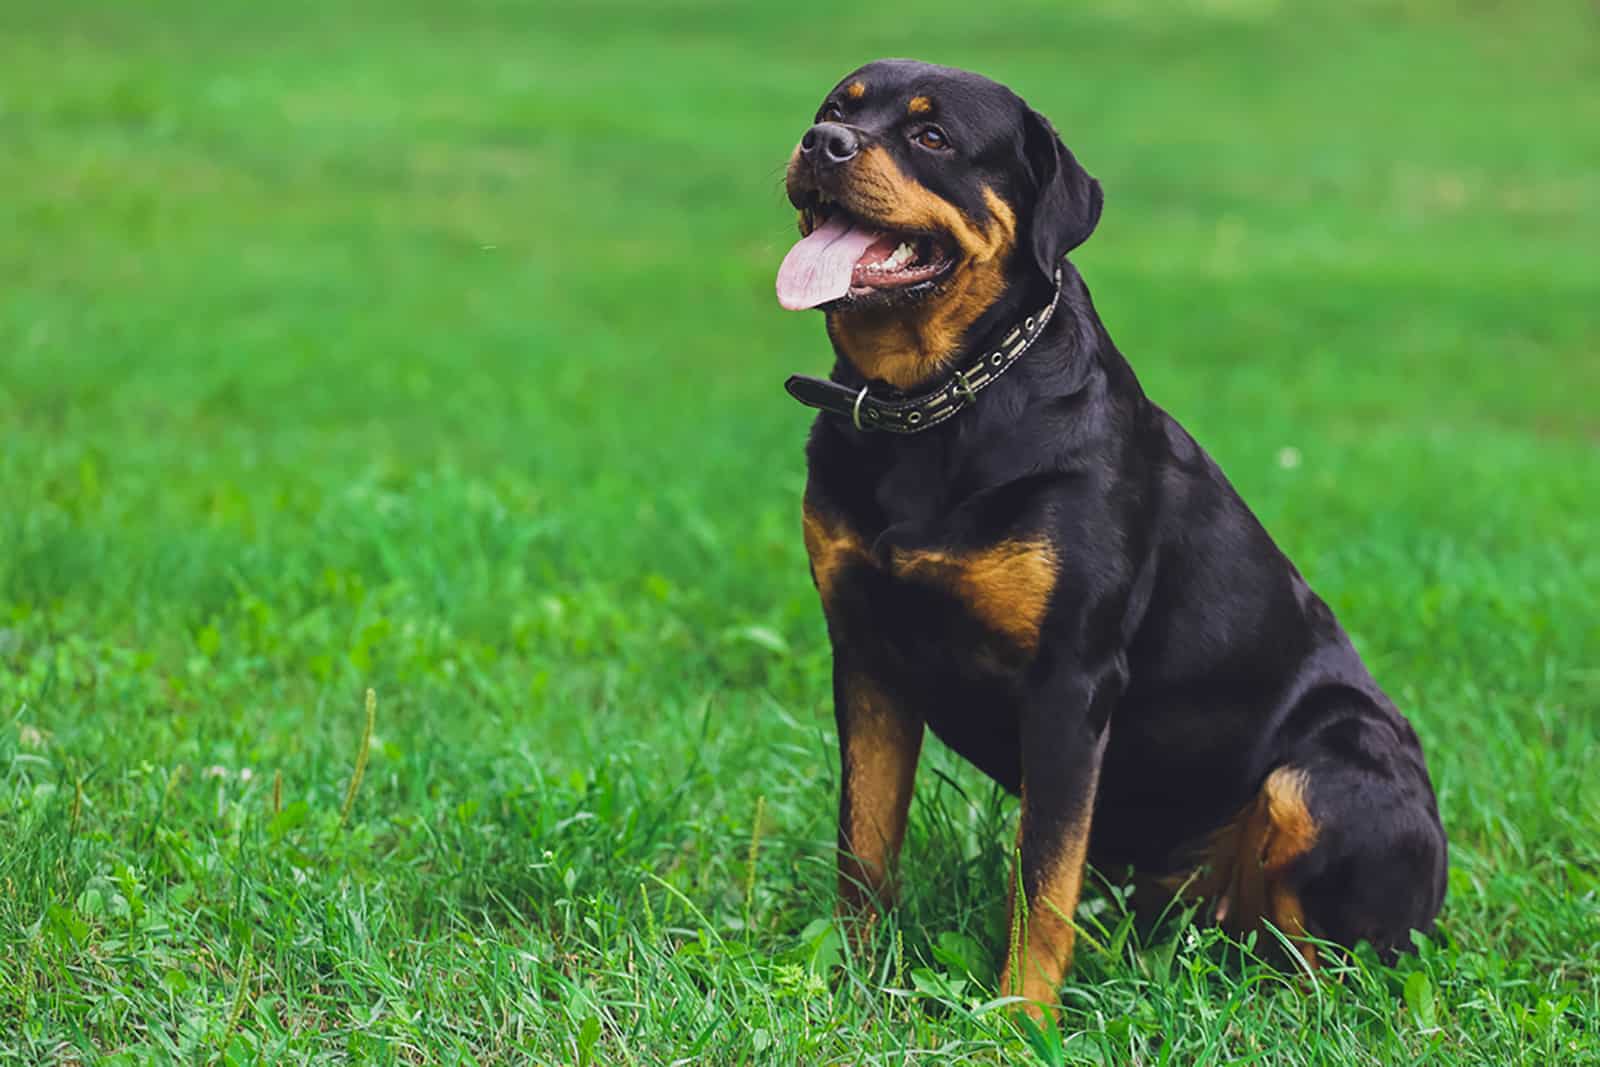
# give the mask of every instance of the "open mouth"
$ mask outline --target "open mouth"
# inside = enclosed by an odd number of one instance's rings
[[[801,202],[803,237],[789,251],[777,275],[777,293],[781,306],[793,310],[830,306],[862,306],[921,296],[933,289],[935,283],[952,268],[955,259],[938,235],[894,230],[852,214],[828,194],[812,190]]]

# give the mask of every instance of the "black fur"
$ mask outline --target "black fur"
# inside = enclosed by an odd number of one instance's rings
[[[1043,278],[1050,278],[1061,257],[1084,242],[1097,226],[1104,205],[1101,184],[1088,174],[1061,140],[1047,119],[1029,108],[1024,115],[1024,151],[1033,188],[1031,203],[1032,212],[1026,228],[1030,247]]]

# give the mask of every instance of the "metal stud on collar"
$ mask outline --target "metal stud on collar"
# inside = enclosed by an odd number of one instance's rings
[[[956,371],[954,375],[954,382],[951,388],[953,395],[959,398],[965,403],[973,402],[976,398],[976,393],[968,379],[969,372],[963,371]]]

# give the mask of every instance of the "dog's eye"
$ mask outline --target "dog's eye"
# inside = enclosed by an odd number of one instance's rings
[[[925,148],[936,151],[944,150],[949,147],[949,140],[943,131],[935,126],[928,126],[922,128],[915,133],[913,138],[915,142]]]
[[[842,111],[838,105],[830,103],[825,106],[819,115],[819,121],[826,122],[837,122],[842,120],[843,116]]]

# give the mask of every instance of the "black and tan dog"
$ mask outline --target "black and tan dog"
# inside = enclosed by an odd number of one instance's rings
[[[925,728],[1022,799],[1012,933],[1001,989],[1052,1003],[1073,951],[1073,916],[1087,860],[1169,894],[1186,885],[1226,929],[1244,933],[1267,920],[1286,933],[1403,950],[1410,930],[1429,928],[1445,893],[1446,843],[1417,735],[1368,674],[1346,634],[1193,438],[1147,397],[1096,315],[1083,280],[1063,255],[1089,237],[1101,213],[1101,191],[1041,116],[1005,87],[972,73],[891,59],[860,68],[830,91],[788,165],[787,188],[803,233],[777,275],[782,306],[822,309],[837,358],[830,380],[794,377],[790,393],[821,410],[810,435],[803,533],[834,648],[834,700],[841,744],[840,889],[846,909],[869,914],[889,893]]]

